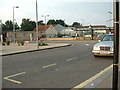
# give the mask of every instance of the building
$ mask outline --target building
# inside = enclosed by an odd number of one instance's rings
[[[58,32],[52,25],[39,25],[38,27],[39,35],[37,35],[41,37],[43,35],[47,37],[53,37],[57,36]],[[32,31],[36,31],[36,27],[35,29]]]
[[[65,28],[65,27],[59,24],[56,24],[52,26],[57,30],[57,32],[61,34],[61,32],[63,32]]]
[[[91,26],[84,26],[80,28],[74,29],[75,32],[76,30],[77,34],[78,32],[80,36],[82,36],[89,35],[89,36],[93,33],[96,38],[99,34],[107,34],[111,32],[113,32],[113,27],[107,27],[104,25],[99,25],[93,26],[89,25]]]
[[[65,27],[59,24],[54,25],[52,26],[57,30],[59,34],[64,35],[74,36],[75,35],[75,31],[70,28],[72,27]]]

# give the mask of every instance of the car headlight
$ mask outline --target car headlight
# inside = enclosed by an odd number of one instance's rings
[[[94,45],[93,50],[100,50],[100,47],[99,46],[95,46]]]
[[[111,51],[114,51],[114,49],[115,48],[111,47]]]

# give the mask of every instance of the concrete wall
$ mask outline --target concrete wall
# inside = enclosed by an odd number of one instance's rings
[[[47,38],[47,40],[91,40],[91,38],[89,37],[78,37],[74,38]],[[100,40],[102,38],[98,38],[94,37],[94,40]]]
[[[36,31],[19,31],[21,32],[17,32],[15,33],[16,35],[16,40],[35,40],[36,38],[36,34],[37,36]],[[7,32],[7,40],[13,41],[14,38],[14,32]],[[41,33],[40,31],[38,35],[39,35],[40,37]]]
[[[16,40],[30,40],[28,41],[36,40],[37,36],[37,35],[36,31],[21,31],[17,32],[13,33],[15,32],[7,32],[7,40],[12,41],[14,40],[14,34],[16,34]],[[39,31],[38,34],[39,38],[42,34],[48,36],[56,36],[58,33],[54,27],[52,26],[51,26],[45,31],[41,31],[43,32]]]

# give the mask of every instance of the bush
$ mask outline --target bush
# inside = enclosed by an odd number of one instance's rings
[[[48,46],[48,44],[44,43],[39,43],[39,46]]]
[[[23,46],[24,45],[24,41],[21,41],[21,45]]]
[[[2,45],[5,46],[5,42],[2,42]]]
[[[24,41],[18,41],[18,46],[23,46],[24,45]]]
[[[10,45],[10,41],[6,41],[6,44],[9,45]]]

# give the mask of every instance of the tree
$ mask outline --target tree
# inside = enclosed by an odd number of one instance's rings
[[[81,27],[81,24],[78,22],[73,22],[72,27],[76,27],[77,28]]]
[[[2,31],[6,31],[6,27],[5,24],[2,24]]]
[[[60,20],[56,20],[52,19],[53,20],[49,20],[47,23],[47,25],[48,25],[52,24],[50,25],[59,24],[63,26],[68,27],[67,23],[66,25],[64,21],[65,20],[58,19]]]
[[[3,23],[3,31],[9,31],[13,30],[13,22],[11,20],[7,20],[5,23],[4,25]]]
[[[45,25],[43,22],[43,20],[39,21],[38,20],[38,25]]]
[[[64,21],[60,19],[61,20],[56,20],[56,24],[61,24],[59,25],[65,26],[65,25]]]
[[[34,21],[30,21],[30,19],[24,19],[26,18],[22,19],[21,30],[26,31],[32,31],[36,26],[36,22]]]
[[[56,22],[53,18],[53,20],[49,20],[47,23],[47,25],[51,25],[49,24],[53,25],[57,23]]]
[[[2,26],[2,30],[5,31],[13,31],[13,22],[11,20],[7,20],[4,25],[3,23]],[[19,27],[17,23],[15,23],[15,30],[18,29],[19,29]]]
[[[18,24],[16,22],[15,24],[15,30],[18,30],[19,28]]]

